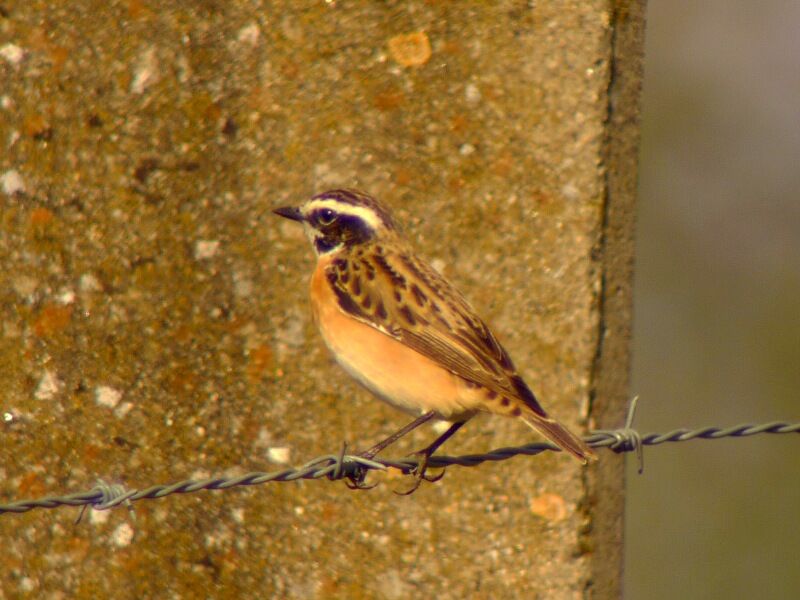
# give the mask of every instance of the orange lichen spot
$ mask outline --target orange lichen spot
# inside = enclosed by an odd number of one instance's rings
[[[134,549],[138,548],[134,545],[128,545],[128,546],[115,549],[113,553],[113,562],[114,566],[131,573],[138,572],[143,562],[142,552]],[[142,514],[143,511],[137,510],[137,517]]]
[[[532,190],[529,195],[528,200],[541,214],[550,215],[557,215],[563,212],[565,205],[564,201],[560,198],[549,193],[544,188]]]
[[[234,334],[238,333],[245,327],[250,323],[250,320],[242,316],[238,315],[234,315],[230,320],[222,324],[223,329],[230,333]]]
[[[320,518],[322,522],[333,522],[342,516],[340,508],[334,503],[327,502],[322,505],[321,511]]]
[[[127,10],[129,15],[132,19],[136,19],[148,17],[152,14],[149,9],[142,0],[128,0],[127,6]]]
[[[460,191],[464,188],[465,184],[465,180],[460,175],[454,175],[448,178],[447,183],[448,190],[454,193]]]
[[[568,516],[568,512],[566,504],[562,496],[552,493],[545,493],[535,498],[531,499],[529,506],[532,513],[549,521],[560,521],[564,519]]]
[[[100,446],[93,444],[86,444],[83,448],[83,456],[84,460],[88,461],[92,461],[102,454],[103,450]]]
[[[406,66],[420,66],[428,62],[432,54],[430,42],[425,32],[413,32],[415,33],[403,34],[392,37],[388,42],[388,47],[390,54],[395,61],[401,65]]]
[[[452,132],[457,133],[461,133],[465,131],[468,127],[469,121],[466,116],[462,115],[456,115],[450,120],[449,127]]]
[[[65,329],[70,322],[72,314],[72,307],[54,304],[45,305],[33,323],[33,332],[38,337],[48,337],[58,333]]]
[[[379,110],[384,111],[390,111],[396,109],[405,102],[405,97],[403,93],[397,89],[391,88],[375,95],[373,99],[373,105]]]
[[[263,344],[249,350],[248,363],[246,369],[246,373],[249,380],[253,383],[259,381],[267,370],[271,369],[274,363],[274,355],[272,350],[267,344]]]
[[[79,562],[85,559],[90,549],[92,544],[86,536],[76,535],[69,538],[68,537],[65,543],[66,548],[73,562]]]
[[[188,342],[194,338],[196,333],[194,326],[184,324],[177,326],[173,332],[173,339],[178,342],[183,343]]]
[[[234,546],[228,548],[226,552],[220,555],[219,565],[223,575],[230,575],[235,574],[240,570],[242,562],[242,557],[240,553]]]
[[[288,79],[296,79],[300,74],[300,68],[299,64],[291,60],[288,60],[280,66],[280,70],[283,75]]]
[[[54,214],[49,209],[42,207],[38,207],[33,210],[30,215],[30,224],[37,229],[48,225],[54,220]]]
[[[254,118],[260,118],[266,116],[259,113],[274,114],[281,109],[280,105],[275,95],[268,85],[253,85],[244,100],[247,107],[257,112]]]
[[[46,490],[46,488],[39,475],[32,472],[22,476],[18,488],[19,494],[24,497],[37,497],[43,495]]]
[[[33,27],[29,32],[27,36],[27,46],[36,51],[46,51],[50,43],[48,37],[46,30],[41,27]]]
[[[442,44],[441,49],[442,52],[447,54],[454,55],[462,54],[464,50],[462,44],[458,41],[450,40],[452,41],[446,41]]]
[[[514,157],[512,153],[507,151],[503,151],[499,155],[490,165],[490,168],[493,173],[501,177],[506,177],[511,174],[514,164]]]
[[[83,464],[93,465],[100,457],[104,457],[105,455],[104,449],[98,445],[89,443],[83,447]]]
[[[339,596],[342,592],[342,583],[338,576],[330,574],[325,574],[320,578],[317,593],[321,597],[332,597]]]
[[[395,184],[402,186],[406,186],[413,182],[416,178],[413,171],[403,166],[398,166],[394,171],[393,178]]]
[[[53,65],[55,71],[60,71],[63,66],[69,57],[70,53],[67,47],[60,46],[54,46],[49,50],[49,55]]]
[[[258,417],[250,416],[246,416],[243,420],[239,435],[239,439],[241,439],[244,444],[249,445],[253,444],[258,438],[263,427],[263,417],[259,415]]]
[[[541,207],[545,205],[549,205],[554,204],[554,200],[553,196],[548,194],[542,190],[533,190],[531,193],[531,199],[536,206]]]
[[[193,392],[198,387],[198,379],[197,375],[188,369],[176,367],[169,374],[166,381],[166,387],[169,392],[173,394],[188,393]]]

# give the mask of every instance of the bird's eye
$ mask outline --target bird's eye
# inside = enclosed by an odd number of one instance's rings
[[[331,224],[335,221],[337,217],[336,213],[332,210],[328,208],[323,208],[318,212],[317,217],[317,222],[321,225],[326,226]]]

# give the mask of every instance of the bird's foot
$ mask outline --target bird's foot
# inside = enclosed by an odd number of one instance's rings
[[[416,467],[410,471],[414,478],[414,482],[408,490],[400,492],[395,490],[394,493],[398,495],[407,496],[412,494],[419,488],[423,481],[433,483],[438,481],[444,477],[445,472],[443,469],[441,473],[434,475],[427,475],[428,461],[432,453],[429,448],[421,451],[413,453],[412,456],[419,456],[419,461]]]
[[[369,485],[365,483],[366,475],[366,471],[360,468],[352,474],[347,476],[345,483],[350,490],[360,490],[362,491],[371,489],[377,486],[377,483]]]
[[[345,483],[349,489],[356,490],[368,490],[377,486],[377,483],[369,485],[365,483],[368,471],[370,470],[363,465],[356,462],[356,463],[352,471],[345,476]],[[377,453],[371,449],[357,454],[356,456],[366,460],[371,461]]]

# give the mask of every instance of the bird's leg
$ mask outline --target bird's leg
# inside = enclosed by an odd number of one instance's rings
[[[429,421],[435,417],[435,413],[431,411],[422,415],[393,434],[367,450],[359,454],[360,457],[371,459],[384,449],[419,426]]]
[[[426,476],[427,465],[429,459],[437,449],[458,431],[467,421],[460,421],[451,424],[449,428],[429,445],[423,449],[413,454],[420,457],[419,463],[414,470],[415,482],[410,489],[404,492],[394,492],[400,495],[410,495],[418,489],[423,480],[433,482],[440,480],[444,475],[444,471],[437,476],[430,477]]]
[[[422,415],[393,434],[367,450],[358,454],[361,458],[371,459],[384,449],[402,437],[421,425],[429,421],[435,417],[435,413],[432,411]],[[375,486],[368,486],[363,483],[366,475],[363,469],[357,469],[355,473],[348,477],[349,481],[347,484],[351,489],[369,489]]]

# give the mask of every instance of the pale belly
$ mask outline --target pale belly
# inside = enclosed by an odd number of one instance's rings
[[[315,320],[326,344],[339,364],[358,382],[381,399],[399,409],[416,414],[434,411],[442,418],[450,420],[465,420],[480,409],[476,391],[468,387],[464,381],[426,357],[373,327],[352,319],[340,310],[327,283],[318,271],[312,279],[312,304]]]

